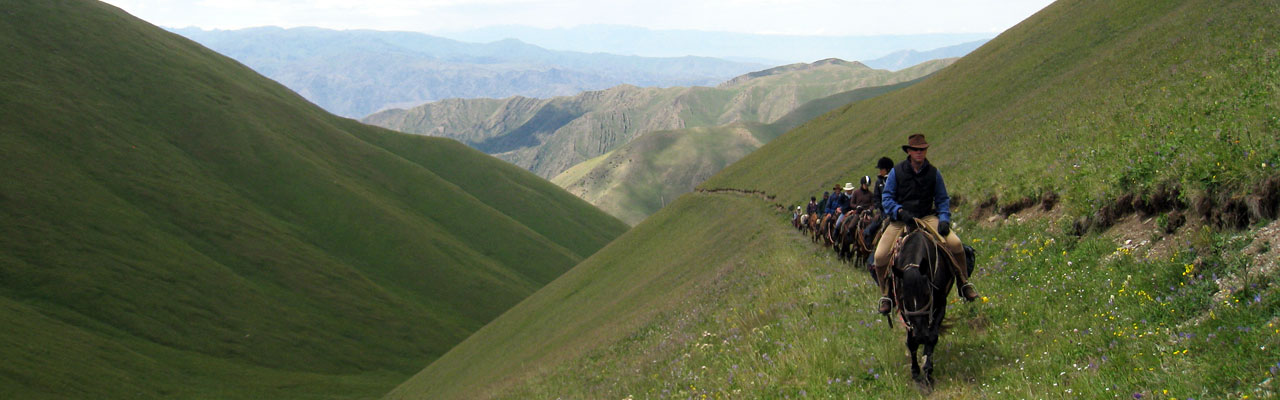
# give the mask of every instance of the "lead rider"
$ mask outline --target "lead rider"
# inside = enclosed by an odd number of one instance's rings
[[[937,232],[945,239],[944,246],[953,257],[958,291],[967,302],[978,298],[975,286],[967,281],[967,262],[961,241],[950,227],[950,200],[941,173],[930,164],[926,157],[929,145],[922,134],[912,134],[902,148],[908,155],[907,159],[893,167],[887,176],[881,199],[885,214],[891,217],[892,221],[882,235],[875,252],[874,265],[882,296],[879,300],[878,311],[885,315],[892,309],[892,301],[889,297],[887,278],[890,253],[898,236],[905,230],[907,223],[915,224],[917,218],[937,228]]]

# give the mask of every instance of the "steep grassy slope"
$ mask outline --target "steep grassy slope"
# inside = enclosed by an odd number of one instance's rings
[[[500,38],[488,43],[466,43],[420,33],[359,30],[332,30],[306,27],[298,28],[259,27],[246,29],[205,31],[197,28],[178,29],[174,31],[241,62],[270,78],[284,84],[332,113],[357,118],[391,107],[405,107],[448,98],[500,98],[518,95],[536,97],[569,96],[588,90],[599,90],[623,84],[664,87],[714,84],[765,65],[691,56],[657,58],[549,50],[508,38]]]
[[[1199,195],[1234,194],[1275,173],[1280,154],[1277,84],[1280,80],[1275,32],[1264,27],[1275,20],[1275,3],[1238,1],[1212,7],[1198,2],[1122,3],[1090,9],[1071,1],[1047,8],[1039,17],[1019,25],[922,84],[836,111],[829,117],[783,137],[704,184],[709,187],[749,187],[787,196],[782,200],[798,202],[826,185],[872,172],[873,161],[866,161],[866,168],[852,171],[835,160],[874,160],[881,155],[903,160],[900,148],[909,133],[925,133],[934,146],[929,159],[949,175],[958,177],[954,190],[975,203],[995,198],[1001,206],[1056,193],[1079,215],[1127,193],[1150,194],[1162,186],[1178,188],[1187,202]],[[790,178],[801,172],[810,173],[808,181]]]
[[[894,84],[919,78],[944,67],[949,61],[932,62],[898,72],[874,70],[860,64],[834,60],[825,60],[816,63],[791,65],[742,76],[716,88],[702,87],[642,88],[625,85],[601,91],[586,92],[576,96],[539,100],[517,97],[505,99],[448,100],[424,105],[407,110],[390,110],[365,117],[364,122],[405,132],[455,138],[487,153],[496,155],[548,179],[577,164],[613,150],[646,132],[725,125],[736,122],[771,123],[808,101],[859,88]]]
[[[810,101],[770,124],[738,123],[714,127],[692,128],[647,133],[598,158],[581,163],[553,178],[552,182],[630,224],[636,224],[679,196],[690,191],[717,172],[787,131],[826,112],[849,103],[898,90],[920,81],[919,79],[893,85],[857,89]],[[936,63],[946,63],[950,60],[941,60]]]
[[[1062,397],[1107,398],[1250,398],[1274,396],[1280,350],[1279,277],[1280,225],[1274,222],[1243,231],[1221,230],[1214,210],[1232,208],[1239,197],[1260,208],[1244,225],[1275,217],[1278,73],[1280,4],[1274,1],[1121,1],[1061,0],[921,84],[838,109],[765,145],[702,186],[762,189],[784,201],[798,201],[822,186],[870,171],[847,169],[849,159],[872,165],[879,155],[898,155],[906,133],[924,131],[935,146],[929,157],[940,164],[953,193],[974,200],[997,195],[1002,206],[1052,189],[1063,206],[1009,218],[975,218],[977,201],[958,201],[957,230],[979,253],[975,278],[985,298],[977,303],[951,305],[952,328],[937,350],[938,398]],[[474,335],[393,392],[387,398],[717,398],[897,398],[918,396],[903,355],[902,330],[885,330],[884,319],[873,313],[875,293],[867,273],[841,264],[785,225],[787,216],[759,198],[699,193],[686,195]],[[1078,215],[1116,214],[1115,193],[1131,192],[1148,201],[1158,185],[1180,185],[1172,209],[1150,209],[1116,229],[1075,231],[1071,223]],[[1201,191],[1213,193],[1180,230],[1173,221]],[[677,282],[654,282],[647,277],[679,273]],[[579,317],[564,310],[591,310]]]
[[[519,380],[552,371],[558,363],[577,359],[590,349],[605,345],[639,331],[660,312],[694,306],[697,298],[689,297],[714,287],[717,282],[737,274],[751,274],[748,263],[771,250],[807,251],[803,243],[789,238],[786,231],[770,227],[778,222],[766,204],[752,199],[690,193],[618,239],[619,246],[611,245],[485,327],[387,397],[392,398],[471,398],[491,396]]]
[[[623,232],[627,226],[533,175],[452,141],[393,133],[329,115],[283,87],[226,58],[98,2],[64,0],[43,2],[5,2],[0,20],[0,147],[6,155],[0,159],[0,326],[0,398],[292,397],[367,396],[379,393]]]

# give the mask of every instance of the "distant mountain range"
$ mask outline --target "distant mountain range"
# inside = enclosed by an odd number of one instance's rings
[[[989,39],[975,41],[926,51],[908,50],[901,50],[873,60],[863,61],[863,63],[873,68],[895,71],[910,67],[926,61],[938,59],[962,57],[985,44]]]
[[[715,87],[642,88],[627,86],[550,99],[511,98],[503,99],[451,99],[404,110],[389,110],[366,117],[364,122],[405,132],[453,138],[550,179],[564,173],[570,176],[555,178],[557,183],[629,223],[636,223],[663,205],[665,196],[677,197],[733,161],[772,138],[804,120],[792,121],[765,129],[810,101],[857,89],[898,84],[923,77],[950,64],[956,59],[936,60],[897,72],[873,69],[856,62],[830,59],[808,64],[792,64],[742,75]],[[659,131],[676,131],[666,137],[683,137],[683,131],[706,139],[689,142],[698,145],[669,147],[670,141],[659,141],[620,153],[636,156],[607,162],[601,168],[647,164],[657,155],[646,150],[666,152],[689,150],[697,155],[682,154],[679,161],[660,166],[628,167],[628,171],[590,172],[595,166],[577,168],[577,173],[566,173],[572,167],[614,151],[637,138]],[[840,103],[806,114],[810,118],[845,103]],[[654,175],[680,176],[652,181]],[[733,130],[731,135],[720,129],[694,129],[721,127]]]
[[[489,42],[512,38],[546,48],[559,50],[639,55],[653,57],[672,57],[695,55],[778,65],[832,58],[851,60],[872,60],[897,52],[911,49],[922,50],[932,49],[992,38],[995,33],[954,33],[856,36],[779,35],[681,30],[655,30],[630,26],[608,25],[585,25],[571,28],[546,29],[523,26],[501,26],[439,34],[446,37],[469,42]],[[959,54],[929,58],[955,57]]]
[[[454,138],[487,153],[495,155],[546,178],[553,177],[574,165],[605,153],[646,132],[686,128],[718,126],[738,122],[771,123],[808,101],[857,88],[887,85],[916,79],[937,69],[922,68],[899,73],[872,69],[860,63],[830,59],[808,64],[794,64],[751,73],[732,79],[717,87],[642,88],[633,86],[621,86],[601,91],[586,92],[575,96],[546,99],[515,97],[504,99],[451,99],[407,109],[388,110],[366,117],[363,122],[404,132]]]
[[[238,30],[206,30],[187,28],[171,30],[241,62],[260,73],[287,86],[309,100],[338,115],[358,118],[389,107],[406,107],[448,98],[503,98],[513,96],[544,98],[570,95],[627,84],[644,87],[714,85],[732,77],[769,66],[764,64],[729,61],[705,57],[677,57],[659,58],[549,50],[512,39],[497,40],[490,43],[467,43],[419,33],[360,30],[341,31],[315,28],[293,28],[263,27]]]

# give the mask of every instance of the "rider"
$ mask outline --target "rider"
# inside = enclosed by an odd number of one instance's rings
[[[837,215],[836,228],[840,228],[845,218],[845,214],[852,208],[851,202],[853,191],[853,187],[852,183],[846,183],[843,188],[843,192],[841,193],[842,199],[842,203],[838,205],[835,211]]]
[[[806,214],[814,214],[818,213],[819,207],[818,209],[818,204],[816,201],[816,197],[811,197],[810,201],[806,207]]]
[[[886,216],[881,201],[883,190],[888,174],[894,165],[891,159],[887,157],[881,157],[877,163],[878,175],[873,196],[875,200],[875,206],[880,212],[880,216],[872,221],[864,231],[864,238],[867,238],[867,245],[870,246],[876,232],[878,232]],[[867,264],[874,264],[870,260]]]
[[[832,188],[832,193],[825,206],[824,213],[828,215],[838,212],[838,210],[847,205],[847,196],[841,192],[839,184]]]
[[[865,176],[861,178],[860,184],[860,188],[852,193],[850,197],[850,209],[857,209],[868,210],[875,206],[877,202],[872,192],[869,190],[870,180],[870,176]]]
[[[975,300],[978,295],[972,283],[967,282],[967,261],[960,239],[951,229],[950,199],[940,172],[928,162],[926,156],[929,145],[922,134],[909,135],[908,144],[901,147],[908,154],[908,158],[894,167],[888,174],[882,196],[882,205],[886,214],[892,217],[893,222],[886,228],[875,251],[874,264],[882,296],[879,300],[878,311],[885,315],[892,309],[892,300],[888,296],[888,285],[886,279],[889,272],[890,253],[896,239],[905,229],[908,223],[913,224],[916,218],[922,219],[924,223],[936,226],[937,232],[945,238],[944,247],[953,255],[957,287],[961,296],[967,301]]]
[[[817,203],[817,207],[818,213],[825,213],[827,203],[830,201],[830,192],[824,192],[821,200]]]

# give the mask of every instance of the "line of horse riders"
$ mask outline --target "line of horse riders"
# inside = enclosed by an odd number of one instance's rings
[[[871,176],[862,176],[858,189],[850,182],[823,193],[822,200],[812,196],[806,207],[796,206],[793,212],[793,226],[811,235],[812,239],[833,248],[842,260],[868,267],[883,292],[877,310],[887,314],[893,305],[886,282],[894,246],[908,229],[927,228],[936,243],[948,251],[956,280],[958,291],[965,300],[971,301],[978,297],[976,289],[968,280],[972,248],[964,246],[951,227],[950,198],[941,174],[927,159],[928,144],[922,134],[910,135],[907,144],[902,147],[908,158],[895,165],[889,157],[881,157],[875,165],[879,173],[873,185]],[[894,238],[884,242],[883,237]]]
[[[902,148],[908,157],[895,165],[889,157],[883,157],[877,161],[878,176],[873,189],[870,176],[864,176],[856,190],[851,182],[823,194],[822,201],[812,196],[807,208],[795,207],[792,221],[796,228],[811,234],[813,240],[834,248],[841,259],[860,265],[867,265],[879,287],[881,295],[877,309],[893,327],[889,313],[896,309],[907,331],[907,346],[911,355],[913,379],[927,387],[932,387],[933,351],[939,337],[952,283],[956,285],[961,298],[969,302],[979,297],[976,288],[968,281],[974,261],[974,249],[963,244],[952,228],[950,200],[942,175],[927,159],[929,145],[923,134],[912,134]],[[924,345],[923,369],[916,357],[917,348]]]

